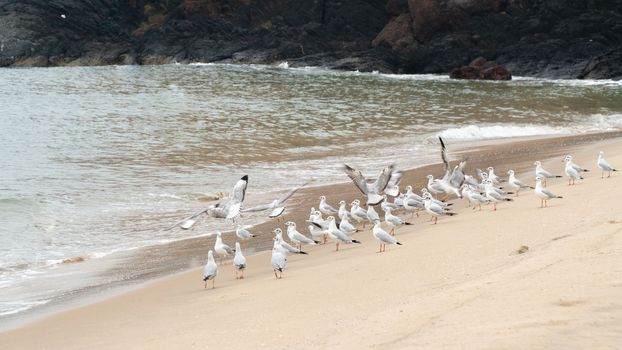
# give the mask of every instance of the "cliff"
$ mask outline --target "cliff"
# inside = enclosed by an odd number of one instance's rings
[[[287,60],[291,66],[323,66],[336,69],[406,73],[445,73],[480,56],[507,66],[514,75],[572,78],[622,78],[622,1],[577,0],[340,0],[116,0],[0,0],[0,66],[98,65],[107,64],[153,64],[175,62],[215,62],[268,63]]]

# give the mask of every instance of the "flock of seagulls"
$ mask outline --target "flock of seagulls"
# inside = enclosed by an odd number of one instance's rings
[[[367,180],[359,170],[344,164],[342,169],[365,197],[366,208],[362,207],[359,199],[352,200],[348,210],[346,201],[340,201],[337,209],[329,204],[325,196],[320,196],[318,208],[311,208],[306,224],[308,232],[300,232],[296,223],[292,221],[284,222],[289,243],[283,238],[283,230],[278,226],[274,231],[271,265],[277,279],[281,279],[289,254],[307,254],[302,247],[306,245],[326,244],[329,238],[335,243],[335,251],[339,251],[340,244],[362,243],[352,237],[370,223],[372,236],[379,244],[379,253],[386,252],[386,245],[402,245],[394,234],[399,227],[413,224],[398,215],[413,217],[421,212],[427,212],[435,225],[440,217],[458,215],[451,210],[453,204],[446,201],[451,198],[464,199],[473,210],[482,210],[482,205],[492,204],[492,211],[497,210],[497,204],[514,201],[512,195],[517,196],[521,190],[531,189],[541,201],[540,208],[547,208],[549,200],[563,198],[546,188],[546,180],[563,177],[545,170],[539,160],[535,162],[535,187],[519,180],[513,170],[507,171],[507,181],[496,175],[492,166],[483,171],[477,168],[475,177],[464,173],[466,161],[461,161],[451,168],[443,140],[439,137],[441,148],[441,157],[446,169],[442,178],[434,178],[432,174],[427,176],[428,181],[420,195],[414,192],[412,186],[404,186],[404,193],[399,190],[403,174],[392,165],[385,167],[374,181]],[[215,218],[230,220],[236,223],[242,213],[268,211],[268,217],[280,219],[285,210],[285,204],[302,186],[293,189],[270,203],[249,208],[242,208],[249,177],[245,175],[235,185],[230,197],[182,220],[169,228],[178,227],[185,229],[191,228],[202,214]],[[203,271],[204,288],[211,279],[213,289],[218,271],[214,253],[222,260],[234,255],[232,264],[235,270],[236,279],[243,279],[247,261],[242,252],[241,243],[257,236],[250,231],[251,226],[236,225],[235,234],[238,239],[234,249],[223,242],[221,232],[215,232],[216,238],[213,250],[209,250],[207,263]],[[574,163],[571,155],[566,155],[562,160],[569,187],[582,178],[588,170]],[[597,166],[602,171],[601,178],[608,177],[617,170],[606,161],[602,151],[598,155]],[[385,213],[381,218],[379,211]],[[509,191],[504,187],[506,182]]]

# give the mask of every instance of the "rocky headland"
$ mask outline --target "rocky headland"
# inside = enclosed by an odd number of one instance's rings
[[[189,62],[268,63],[287,61],[290,66],[321,66],[334,69],[404,73],[447,73],[459,67],[467,66],[479,57],[505,67],[512,75],[563,78],[622,79],[622,2],[597,0],[442,0],[200,0],[0,0],[0,66],[32,66],[181,63]]]

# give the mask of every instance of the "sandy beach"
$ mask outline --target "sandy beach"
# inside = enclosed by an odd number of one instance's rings
[[[307,247],[308,256],[290,255],[283,279],[276,280],[270,266],[270,252],[263,252],[249,257],[245,280],[236,280],[230,263],[220,267],[215,289],[203,289],[200,268],[158,280],[133,291],[85,306],[50,316],[0,335],[0,344],[7,349],[241,349],[258,348],[277,349],[344,348],[421,349],[618,349],[622,343],[622,204],[618,197],[622,192],[622,172],[602,180],[595,163],[598,151],[603,150],[610,163],[622,167],[622,137],[594,141],[570,148],[575,162],[591,170],[576,186],[568,186],[565,178],[549,181],[549,189],[565,198],[550,201],[549,208],[541,209],[539,199],[529,190],[524,191],[512,202],[499,204],[499,210],[492,212],[492,206],[484,206],[483,211],[473,211],[462,201],[454,201],[458,216],[438,219],[438,225],[431,225],[427,213],[411,220],[415,225],[398,229],[397,236],[404,246],[388,246],[386,253],[377,253],[379,247],[368,229],[355,235],[363,244],[342,245],[340,252],[334,252],[334,244]],[[505,160],[519,171],[518,176],[526,182],[532,178],[532,155],[518,152]],[[563,175],[562,153],[549,152],[542,160],[545,168]],[[299,205],[318,202],[313,191],[297,198]],[[484,148],[480,158],[470,158],[471,167],[487,166]],[[497,166],[497,175],[505,174],[509,166]],[[335,205],[339,198],[335,193],[327,197]],[[348,185],[348,196],[357,195],[352,185]],[[537,148],[537,141],[524,143]]]

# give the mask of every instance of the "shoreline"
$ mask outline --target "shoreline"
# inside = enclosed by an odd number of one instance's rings
[[[0,332],[14,330],[42,319],[105,300],[146,286],[161,280],[185,273],[203,264],[202,258],[213,243],[214,237],[199,236],[136,249],[130,251],[112,254],[102,259],[114,266],[104,272],[114,274],[121,274],[127,277],[120,280],[78,290],[49,304],[38,307],[4,318]],[[536,155],[543,159],[548,158],[562,150],[578,149],[579,146],[622,136],[622,131],[614,131],[579,135],[560,135],[526,137],[505,139],[451,142],[448,146],[451,159],[468,156],[470,164],[467,168],[468,172],[472,172],[470,167],[481,164],[481,160],[488,159],[499,169],[513,165],[516,172],[520,173],[532,166],[532,162],[521,159],[528,155]],[[327,196],[331,204],[336,205],[335,197],[346,197],[348,202],[360,195],[349,181],[333,184],[325,184],[304,188],[290,200],[295,203],[292,214],[287,214],[287,220],[292,220],[300,223],[305,220],[309,208],[316,205],[318,195],[330,191],[332,195]],[[271,231],[275,222],[268,220],[253,227],[253,231],[262,235],[245,250],[247,256],[260,254],[271,247]],[[408,169],[402,183],[421,186],[426,173],[438,175],[442,165],[437,163]],[[226,243],[232,244],[234,236],[225,232],[223,238]],[[306,226],[298,228],[306,234]]]
[[[203,290],[196,269],[151,281],[125,293],[47,317],[13,330],[0,333],[3,343],[18,348],[78,348],[86,342],[93,348],[124,348],[131,347],[166,348],[174,345],[202,349],[206,344],[239,348],[261,344],[269,349],[285,347],[291,336],[303,347],[358,346],[382,345],[389,348],[418,347],[515,348],[536,348],[574,345],[578,347],[597,340],[588,331],[599,329],[598,345],[614,344],[619,338],[619,304],[612,298],[622,285],[617,274],[621,267],[616,255],[622,247],[619,237],[620,206],[602,184],[620,188],[620,174],[602,183],[593,162],[597,149],[604,148],[612,164],[620,164],[620,133],[574,139],[534,140],[511,144],[503,151],[489,145],[470,157],[471,166],[483,166],[481,160],[496,152],[524,178],[536,155],[549,154],[540,158],[546,167],[559,172],[562,150],[572,150],[576,162],[590,168],[587,179],[569,188],[563,178],[550,185],[552,191],[564,195],[564,199],[552,201],[550,209],[537,209],[539,201],[530,192],[515,198],[516,203],[502,204],[494,215],[486,205],[481,213],[468,210],[461,201],[456,204],[459,215],[454,218],[442,218],[437,225],[429,225],[425,214],[410,228],[401,228],[396,233],[405,246],[389,247],[383,255],[372,253],[378,247],[367,230],[358,234],[363,245],[346,245],[341,253],[332,253],[333,245],[308,248],[309,257],[291,256],[283,280],[274,282],[265,252],[248,257],[250,269],[244,281],[234,281],[230,264],[222,266],[215,290]],[[238,326],[247,331],[247,337],[231,338]],[[411,185],[413,172],[408,172],[403,182]],[[274,319],[284,321],[275,329]],[[533,229],[522,230],[520,225],[530,225]],[[290,317],[301,312],[307,316],[295,318]],[[75,332],[81,335],[76,338],[66,336]],[[341,195],[334,191],[329,200]],[[520,252],[522,246],[528,246],[527,252]],[[456,336],[447,338],[448,331]],[[100,324],[107,328],[101,333]]]

